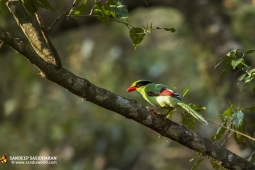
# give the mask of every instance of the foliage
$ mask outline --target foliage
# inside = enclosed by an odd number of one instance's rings
[[[231,68],[236,69],[243,72],[243,73],[238,79],[238,81],[244,81],[244,84],[242,88],[248,83],[252,81],[254,79],[255,75],[255,69],[254,69],[246,64],[244,59],[245,55],[253,53],[255,50],[249,50],[243,53],[241,57],[238,57],[238,53],[239,49],[235,49],[226,54],[226,56],[222,58],[216,63],[215,68],[221,64],[221,63],[225,62],[226,67],[222,73],[221,72],[221,77],[228,73],[231,69]]]
[[[250,111],[254,112],[255,110],[255,106],[251,106],[247,108],[242,109],[238,107],[239,108],[234,109],[234,105],[230,103],[230,106],[225,110],[221,116],[221,121],[223,122],[222,126],[218,128],[217,133],[210,138],[213,140],[217,140],[221,139],[221,138],[226,131],[228,129],[225,127],[233,127],[233,128],[236,132],[233,133],[234,140],[240,145],[246,145],[247,136],[243,135],[245,134],[244,129],[244,111]],[[254,52],[255,50],[249,50],[245,52],[239,57],[239,52],[238,54],[239,49],[234,49],[228,53],[216,63],[215,68],[221,64],[221,63],[225,63],[226,68],[225,68],[221,74],[221,77],[226,74],[231,70],[231,68],[235,70],[236,69],[239,71],[243,72],[241,76],[237,80],[245,82],[242,88],[249,83],[251,83],[255,76],[255,69],[245,63],[245,56]],[[254,163],[254,158],[253,160],[254,151],[247,160],[253,163]],[[254,142],[254,138],[248,136],[252,143]],[[217,169],[217,166],[213,168]],[[242,132],[240,133],[235,133],[237,132]]]
[[[36,141],[35,148],[39,148],[45,143],[54,143],[60,145],[65,145],[65,142],[61,143],[61,141],[70,141],[74,144],[77,138],[81,139],[87,145],[79,146],[74,146],[75,150],[84,150],[99,154],[107,151],[101,148],[115,140],[122,140],[118,143],[125,143],[127,139],[132,138],[134,147],[143,146],[146,142],[139,138],[140,141],[137,141],[130,131],[130,129],[125,129],[118,118],[100,114],[100,112],[106,112],[103,110],[92,110],[90,105],[86,105],[89,110],[84,110],[80,108],[76,109],[78,101],[72,98],[65,97],[65,92],[62,96],[55,100],[62,100],[68,103],[70,113],[77,112],[75,113],[91,112],[95,115],[89,114],[81,118],[73,115],[68,118],[64,115],[56,115],[49,110],[56,110],[56,113],[60,109],[52,105],[47,107],[48,102],[44,103],[47,108],[36,109],[26,113],[31,116],[24,119],[28,128],[36,127],[26,134],[28,139]],[[92,10],[91,16],[95,16],[103,23],[109,25],[111,20],[126,25],[130,31],[129,34],[135,48],[143,41],[144,37],[154,30],[163,30],[172,32],[176,32],[176,28],[154,27],[150,22],[150,26],[144,27],[132,26],[128,21],[128,11],[126,6],[119,0],[110,0],[103,4],[99,1],[96,1]],[[239,132],[244,133],[245,126],[244,121],[245,115],[245,111],[255,111],[255,106],[242,109],[234,107],[233,103],[221,115],[222,124],[211,138],[214,141],[222,139],[224,135],[228,130],[226,127],[232,128]],[[219,60],[215,67],[225,62],[226,67],[220,76],[225,76],[232,68],[244,72],[237,81],[243,81],[245,85],[251,82],[255,76],[255,69],[246,64],[244,56],[254,52],[255,50],[246,51],[241,57],[238,57],[238,49],[234,49],[225,55],[227,56]],[[69,14],[73,14],[81,17],[88,9],[88,0],[75,0],[74,3],[78,3],[76,7],[70,9]],[[190,129],[194,129],[195,123],[194,118],[189,114],[185,112],[182,115],[182,123]],[[12,115],[14,110],[20,107],[15,100],[10,99],[5,101],[5,107],[9,114],[15,117],[18,115]],[[37,8],[49,9],[52,11],[57,11],[56,7],[54,7],[46,0],[34,0],[35,4]],[[244,145],[247,138],[240,134],[234,133],[234,140],[239,144]],[[125,152],[134,154],[139,152],[130,151],[130,148],[124,145],[116,147],[113,151],[117,156],[121,154],[117,148],[121,147],[125,148]],[[27,10],[32,13],[34,12],[31,1],[27,0],[22,0]],[[40,85],[33,83],[27,89],[40,89],[42,91],[51,91],[51,89],[47,89],[42,90]],[[45,138],[43,141],[29,138],[38,132]],[[205,110],[205,106],[200,106],[193,104],[189,104],[194,110],[199,111]],[[13,127],[6,126],[3,130],[2,134],[9,129],[13,132],[17,130]],[[193,165],[192,169],[196,169],[204,159],[200,159]],[[28,66],[24,65],[20,69],[22,73],[21,77],[25,75],[26,70]],[[184,99],[189,90],[189,86],[180,94]],[[36,122],[32,122],[31,114],[38,116],[39,118]],[[254,151],[247,160],[254,163]],[[7,0],[2,0],[0,3],[0,12],[4,5]],[[94,137],[94,133],[98,133],[104,137],[97,139]],[[217,164],[211,162],[212,166],[217,170],[221,167]],[[35,90],[38,98],[42,98],[40,90]],[[30,97],[24,92],[20,95],[25,99]],[[99,146],[95,149],[90,147],[94,142]],[[67,134],[73,133],[75,138],[69,138]],[[80,131],[83,129],[82,124],[84,124],[86,131]],[[174,111],[169,114],[171,120]],[[46,138],[49,133],[51,134],[50,138]],[[144,134],[137,132],[141,137]],[[58,91],[54,91],[54,93],[63,93]],[[20,142],[25,143],[25,138]],[[28,103],[26,107],[32,107]],[[37,150],[32,154],[38,154]],[[29,81],[23,77],[22,80]],[[57,150],[51,152],[59,153]],[[93,134],[91,138],[88,134]],[[53,97],[49,94],[48,98]],[[45,123],[49,126],[44,127]],[[6,135],[9,141],[11,139]],[[115,86],[111,84],[112,88]],[[104,59],[100,58],[100,61]],[[65,109],[60,111],[66,111]],[[120,76],[125,76],[126,74]]]
[[[126,5],[123,4],[122,0],[108,0],[105,5],[101,5],[101,1],[96,1],[93,8],[93,15],[91,12],[89,16],[95,16],[99,19],[98,20],[107,25],[109,25],[110,20],[112,20],[123,24],[127,26],[130,30],[130,37],[133,43],[134,48],[136,49],[136,48],[142,41],[147,34],[154,30],[161,29],[172,32],[172,33],[176,32],[176,28],[163,28],[159,27],[153,28],[151,23],[149,28],[148,24],[147,27],[136,27],[128,23],[128,11]],[[83,14],[86,10],[86,7],[87,1],[85,0],[82,5],[81,5],[77,8],[74,10],[74,14],[78,16]],[[71,10],[69,14],[71,14]]]

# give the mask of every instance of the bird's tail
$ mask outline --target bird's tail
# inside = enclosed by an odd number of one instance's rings
[[[201,122],[207,125],[208,125],[208,122],[198,113],[194,110],[188,105],[182,102],[180,102],[176,103],[189,113],[195,118]]]

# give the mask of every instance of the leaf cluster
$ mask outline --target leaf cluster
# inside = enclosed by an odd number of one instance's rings
[[[232,69],[237,69],[238,71],[242,71],[243,73],[238,79],[238,81],[243,81],[244,83],[243,87],[242,88],[248,83],[252,81],[255,77],[255,68],[253,68],[245,63],[245,55],[249,54],[254,52],[255,50],[249,50],[244,53],[243,53],[241,57],[238,57],[238,53],[239,49],[235,49],[226,54],[226,56],[218,60],[215,66],[215,68],[219,66],[221,63],[225,63],[226,68],[222,71],[221,76],[222,77],[226,74]]]

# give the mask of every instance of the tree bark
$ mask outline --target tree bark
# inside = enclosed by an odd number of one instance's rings
[[[223,147],[220,146],[210,140],[187,128],[170,120],[166,120],[160,115],[151,116],[151,114],[147,109],[136,102],[117,95],[105,89],[96,86],[87,80],[75,75],[63,67],[59,68],[55,68],[54,62],[47,62],[47,53],[38,54],[36,51],[26,46],[23,42],[18,39],[12,38],[11,34],[0,29],[0,40],[13,49],[25,57],[41,71],[40,75],[45,78],[53,82],[85,100],[117,113],[129,119],[131,119],[147,127],[152,129],[158,133],[183,145],[199,153],[223,167],[227,169],[237,169],[235,170],[243,169],[250,170],[255,169],[255,165],[242,158]],[[30,31],[23,24],[19,24],[19,21],[26,15],[26,10],[19,5],[17,0],[12,0],[7,3],[11,4],[11,8],[16,10],[10,10],[21,28],[24,32]],[[31,43],[32,38],[37,36],[36,31],[32,31],[29,35],[25,34]],[[23,15],[17,15],[17,8],[22,11]],[[31,24],[29,29],[37,29]],[[42,41],[39,37],[38,41]]]

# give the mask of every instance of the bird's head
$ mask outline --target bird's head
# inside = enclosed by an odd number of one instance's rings
[[[126,92],[130,92],[138,90],[142,87],[147,86],[145,85],[149,84],[153,82],[146,80],[138,80],[134,82],[133,82],[131,86],[128,88]]]

